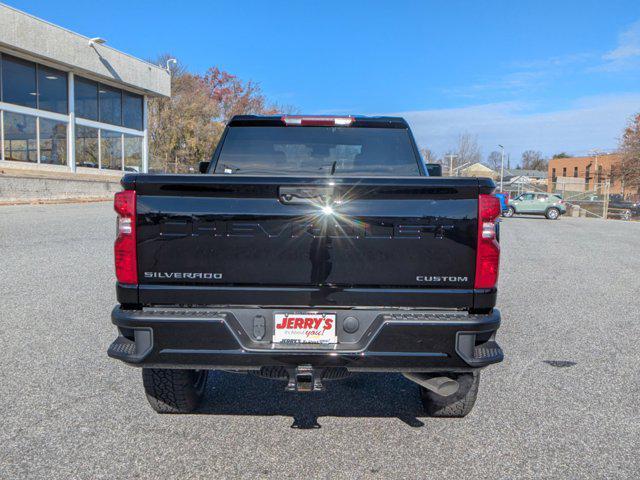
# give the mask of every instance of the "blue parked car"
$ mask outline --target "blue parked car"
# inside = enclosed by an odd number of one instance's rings
[[[504,215],[505,213],[508,209],[508,205],[510,197],[509,193],[505,193],[504,192],[500,193],[496,193],[495,195],[499,200],[502,214]]]

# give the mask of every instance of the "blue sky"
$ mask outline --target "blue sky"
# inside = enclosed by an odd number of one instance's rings
[[[632,113],[640,111],[640,0],[435,1],[182,1],[70,1],[5,0],[8,4],[85,35],[105,37],[111,46],[147,60],[168,51],[194,72],[202,72],[214,64],[245,79],[257,81],[271,100],[292,105],[303,113],[400,114],[409,119],[419,143],[442,153],[455,146],[458,134],[466,132],[477,136],[485,156],[501,142],[516,161],[524,149],[538,149],[549,155],[563,150],[580,155],[594,148],[613,150],[624,124]]]

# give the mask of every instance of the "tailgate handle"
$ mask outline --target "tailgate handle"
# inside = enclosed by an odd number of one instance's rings
[[[282,204],[295,204],[326,203],[333,196],[333,188],[329,187],[279,187],[279,198]]]

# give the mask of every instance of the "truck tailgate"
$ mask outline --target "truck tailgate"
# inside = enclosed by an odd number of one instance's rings
[[[233,292],[268,288],[285,289],[328,289],[335,293],[333,303],[341,303],[339,293],[346,289],[363,289],[368,292],[387,289],[418,289],[422,292],[473,294],[477,232],[478,194],[491,192],[493,184],[490,180],[471,178],[324,178],[155,175],[131,175],[122,180],[124,186],[137,192],[137,248],[140,303],[151,302],[158,290],[167,289],[186,293],[180,304],[193,301],[199,288],[228,291],[229,303],[252,303],[253,299],[235,296]],[[379,305],[381,300],[371,293],[371,304]],[[282,295],[282,304],[288,304],[287,295]]]

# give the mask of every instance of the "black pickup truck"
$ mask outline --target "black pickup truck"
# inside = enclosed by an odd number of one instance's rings
[[[286,389],[299,392],[323,390],[328,381],[343,378],[354,372],[399,372],[418,384],[426,414],[445,417],[464,416],[472,409],[477,394],[481,368],[504,359],[495,338],[501,314],[495,309],[500,250],[496,222],[501,210],[490,178],[448,178],[429,176],[406,121],[393,117],[236,116],[228,124],[210,162],[201,163],[201,175],[164,175],[126,174],[113,202],[119,218],[115,257],[118,303],[111,315],[119,334],[107,352],[112,357],[142,368],[143,385],[152,408],[163,414],[194,411],[203,396],[208,370],[243,372],[285,381]]]

